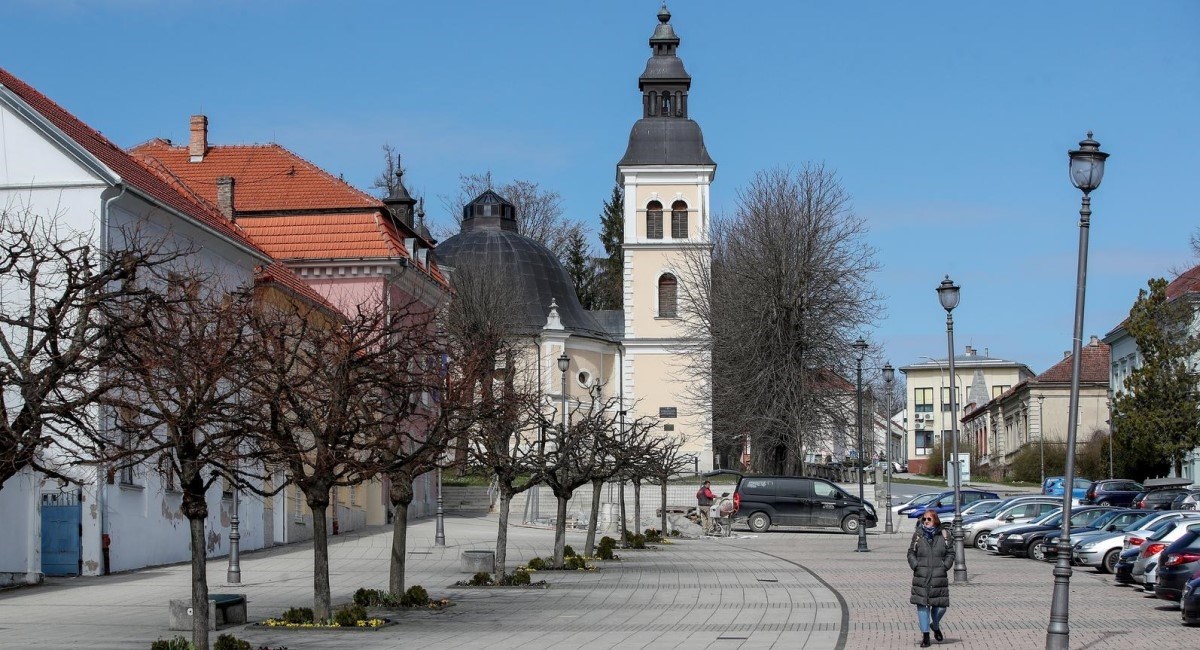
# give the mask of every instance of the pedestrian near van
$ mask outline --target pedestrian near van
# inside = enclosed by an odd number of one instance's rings
[[[935,511],[927,509],[919,519],[907,553],[908,564],[913,572],[910,603],[916,605],[922,636],[920,647],[930,647],[930,630],[939,644],[944,638],[940,623],[949,605],[949,585],[948,572],[954,564],[954,548]]]
[[[698,490],[696,495],[701,524],[704,533],[708,533],[711,525],[711,521],[709,509],[714,504],[715,496],[711,490],[710,481],[705,481],[700,489]]]

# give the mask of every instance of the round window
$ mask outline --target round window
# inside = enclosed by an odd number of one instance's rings
[[[580,386],[586,388],[590,388],[591,384],[591,373],[585,370],[581,370],[577,376],[577,380]]]

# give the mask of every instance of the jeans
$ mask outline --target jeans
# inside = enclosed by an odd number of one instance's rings
[[[940,627],[940,622],[946,611],[947,607],[936,607],[922,606],[918,605],[917,610],[919,623],[922,633],[929,633],[931,624],[930,617],[930,609],[932,609],[932,623],[933,627]]]

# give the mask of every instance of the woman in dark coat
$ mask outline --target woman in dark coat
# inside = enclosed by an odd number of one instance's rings
[[[954,564],[954,548],[947,534],[942,530],[939,516],[932,510],[926,510],[920,517],[907,553],[908,564],[913,572],[910,603],[917,605],[918,618],[922,633],[921,647],[929,647],[931,628],[937,641],[943,641],[940,622],[949,604],[949,587],[948,572]]]

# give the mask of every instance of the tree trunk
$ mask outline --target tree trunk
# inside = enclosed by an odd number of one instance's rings
[[[593,480],[592,485],[593,489],[588,530],[584,550],[585,556],[592,556],[594,550],[596,533],[598,522],[599,509],[603,484],[603,480]]]
[[[668,482],[667,477],[664,477],[661,485],[661,497],[662,501],[661,516],[661,524],[660,533],[665,536],[668,534],[667,527],[667,504]]]
[[[328,504],[311,505],[313,519],[314,578],[314,620],[323,621],[330,619],[331,597],[329,578],[329,562],[326,515]]]
[[[406,473],[397,472],[390,475],[390,484],[389,499],[393,507],[393,534],[389,576],[389,591],[395,598],[400,598],[405,590],[405,576],[407,547],[407,512],[413,498],[413,477]]]
[[[566,518],[568,499],[561,496],[557,496],[557,511],[555,533],[554,556],[554,564],[555,568],[562,569],[564,565],[564,558]]]
[[[193,617],[192,642],[195,648],[205,650],[209,648],[208,636],[209,626],[208,588],[206,574],[205,522],[207,515],[206,511],[197,517],[194,510],[189,518],[191,553],[192,588],[191,592]]]
[[[633,532],[636,534],[642,532],[641,521],[641,503],[640,494],[641,480],[633,480],[634,490],[634,524]]]
[[[499,498],[499,520],[495,553],[495,578],[498,583],[504,577],[506,569],[506,556],[507,534],[510,512],[511,494],[501,486]]]
[[[620,516],[619,529],[621,548],[628,548],[627,529],[627,516],[625,494],[625,483],[623,477],[619,482],[619,512]]]

